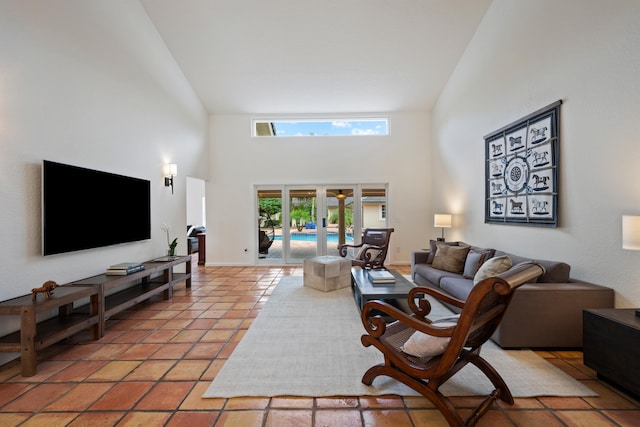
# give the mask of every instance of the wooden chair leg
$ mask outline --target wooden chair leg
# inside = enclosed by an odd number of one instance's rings
[[[369,369],[363,377],[362,382],[366,385],[370,386],[375,378],[382,375],[393,378],[413,389],[432,402],[444,417],[450,426],[455,427],[464,427],[465,423],[458,413],[453,405],[446,396],[442,395],[438,390],[432,390],[425,383],[407,375],[400,371],[389,366],[383,365],[376,365]]]
[[[487,377],[492,383],[498,392],[498,398],[508,404],[512,405],[514,404],[514,400],[509,388],[499,373],[484,359],[478,355],[478,356],[470,359],[470,362],[479,368]]]
[[[467,427],[471,427],[475,426],[480,419],[491,407],[500,394],[499,390],[494,390],[474,411],[468,419],[466,420],[465,425]]]

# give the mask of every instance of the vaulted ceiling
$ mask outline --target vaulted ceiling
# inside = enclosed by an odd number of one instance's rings
[[[490,0],[175,0],[141,0],[142,5],[207,110],[212,114],[301,114],[387,112],[431,109],[467,46],[490,4]]]

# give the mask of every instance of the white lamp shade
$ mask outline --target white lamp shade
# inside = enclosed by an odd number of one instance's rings
[[[450,214],[435,214],[434,217],[434,227],[449,228],[451,228],[452,224],[452,215]]]
[[[622,248],[630,250],[640,250],[640,216],[636,216],[622,215]]]
[[[164,171],[165,175],[170,176],[168,175],[175,176],[177,175],[177,164],[169,163],[171,164],[165,164],[164,167]]]

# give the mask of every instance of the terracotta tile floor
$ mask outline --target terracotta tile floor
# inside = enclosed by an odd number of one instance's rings
[[[378,397],[201,399],[202,394],[249,327],[281,276],[302,274],[302,267],[194,267],[192,288],[188,291],[183,284],[176,286],[173,300],[156,299],[139,305],[109,320],[105,336],[97,342],[90,341],[84,332],[41,352],[37,376],[21,377],[19,363],[11,362],[0,368],[0,426],[188,426],[265,426],[269,427],[304,426],[443,426],[447,423],[425,398]],[[514,406],[497,404],[479,421],[481,426],[640,426],[640,403],[597,379],[593,371],[583,365],[581,351],[538,351],[540,355],[601,394],[596,398],[535,398],[517,399]],[[455,398],[454,403],[462,412],[478,404],[478,398]],[[409,272],[409,266],[397,266],[404,274]]]

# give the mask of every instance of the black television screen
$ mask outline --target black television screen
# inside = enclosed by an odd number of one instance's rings
[[[150,181],[141,179],[44,160],[42,175],[42,203],[43,255],[50,255],[149,239],[151,230],[150,199]]]

